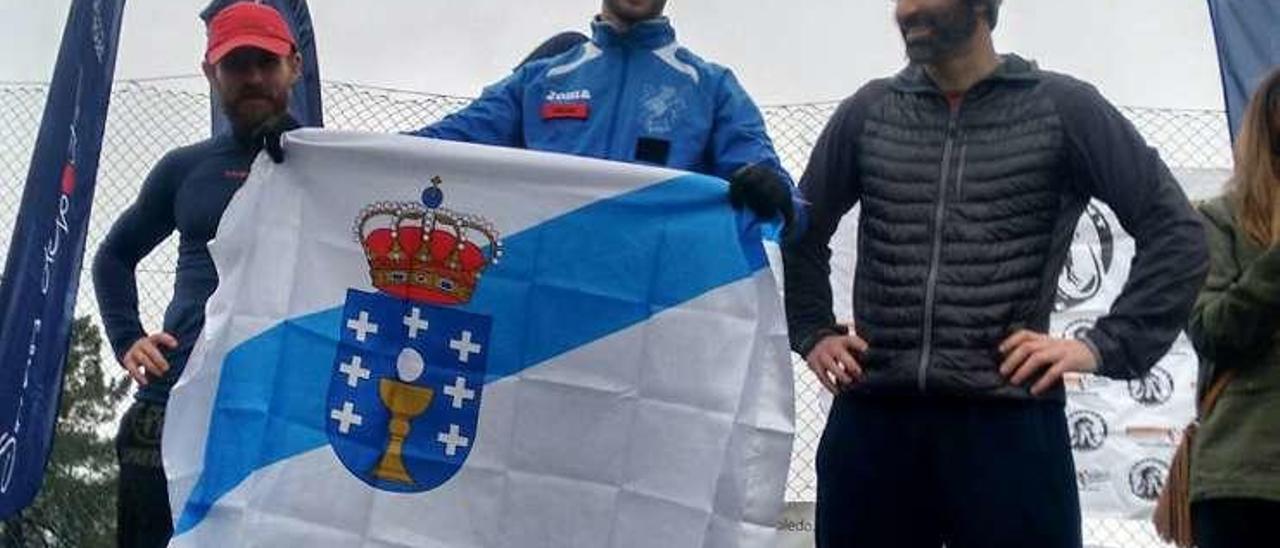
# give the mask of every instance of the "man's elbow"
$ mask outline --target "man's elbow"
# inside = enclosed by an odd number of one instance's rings
[[[1198,291],[1208,274],[1210,263],[1210,253],[1206,234],[1196,212],[1187,204],[1179,204],[1184,207],[1160,210],[1153,210],[1148,213],[1147,221],[1141,228],[1141,234],[1135,234],[1140,253],[1145,246],[1159,256],[1159,263],[1170,266],[1169,271],[1177,272],[1176,278],[1188,280],[1194,285],[1194,291]]]
[[[119,280],[123,276],[131,274],[134,267],[140,259],[127,256],[123,253],[110,241],[105,241],[98,249],[93,258],[90,270],[91,276],[95,287],[105,287]]]
[[[1190,233],[1188,246],[1190,255],[1189,259],[1196,281],[1197,292],[1202,287],[1208,275],[1210,269],[1211,257],[1207,237],[1201,224],[1197,222],[1188,229]]]
[[[92,259],[90,269],[92,279],[95,285],[101,285],[105,278],[110,277],[111,264],[115,259],[111,256],[112,254],[107,245],[102,245],[95,254]]]

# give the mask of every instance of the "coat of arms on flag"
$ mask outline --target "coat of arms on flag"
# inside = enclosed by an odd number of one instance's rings
[[[481,218],[444,209],[440,177],[435,177],[419,203],[382,202],[368,206],[359,216],[353,232],[365,251],[376,294],[350,288],[344,307],[344,324],[329,391],[327,435],[339,458],[352,473],[373,487],[390,491],[415,492],[434,489],[452,477],[466,459],[475,438],[484,381],[490,319],[485,316],[448,307],[469,302],[484,269],[500,259],[501,246],[496,229]]]

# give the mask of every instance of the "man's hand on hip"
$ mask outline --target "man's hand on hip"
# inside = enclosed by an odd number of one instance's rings
[[[815,374],[822,385],[832,393],[837,395],[862,380],[863,370],[856,356],[862,355],[870,348],[865,341],[851,331],[848,335],[833,334],[825,337],[816,344],[806,357],[808,368]]]
[[[1030,390],[1033,395],[1040,395],[1059,383],[1065,373],[1094,373],[1098,366],[1096,357],[1084,342],[1073,339],[1062,339],[1026,330],[1021,330],[1001,342],[999,349],[1004,358],[999,371],[1013,385],[1021,386],[1038,375],[1038,379]]]
[[[168,333],[160,332],[135,341],[120,359],[121,364],[132,378],[141,386],[148,384],[147,373],[160,378],[169,370],[169,365],[163,354],[161,347],[171,350],[178,346],[178,341]]]

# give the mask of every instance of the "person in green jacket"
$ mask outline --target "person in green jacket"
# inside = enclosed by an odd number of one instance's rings
[[[1235,171],[1225,195],[1201,206],[1211,252],[1211,271],[1194,307],[1188,331],[1201,359],[1199,386],[1203,392],[1224,371],[1236,371],[1213,410],[1203,419],[1191,450],[1191,475],[1192,523],[1196,543],[1200,548],[1262,546],[1276,546],[1274,536],[1259,534],[1280,518],[1280,70],[1274,71],[1261,83],[1250,104],[1237,142]]]

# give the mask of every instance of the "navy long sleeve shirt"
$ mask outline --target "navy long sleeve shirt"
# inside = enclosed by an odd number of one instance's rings
[[[216,234],[220,218],[234,194],[248,176],[250,167],[260,148],[249,140],[226,134],[199,143],[170,151],[154,167],[145,181],[137,199],[118,219],[99,248],[92,269],[95,291],[106,334],[118,359],[133,343],[147,335],[140,320],[135,270],[139,262],[176,230],[180,236],[173,295],[164,315],[163,330],[176,338],[179,344],[175,349],[162,349],[171,369],[161,378],[153,378],[135,394],[138,399],[162,403],[167,401],[169,390],[180,375],[203,326],[205,304],[217,286],[218,278],[207,244]]]

